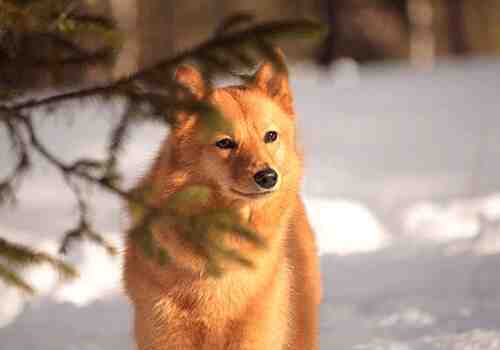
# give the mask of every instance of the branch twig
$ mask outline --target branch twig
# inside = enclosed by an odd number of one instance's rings
[[[223,50],[232,47],[241,47],[250,42],[258,42],[258,39],[264,38],[271,41],[283,36],[285,34],[298,34],[307,35],[313,33],[323,33],[323,28],[320,24],[306,20],[298,20],[294,21],[288,21],[270,22],[256,25],[248,29],[227,33],[213,38],[191,49],[186,50],[170,58],[163,60],[152,66],[136,72],[127,77],[118,80],[107,85],[76,91],[41,99],[32,99],[10,107],[16,110],[30,109],[49,104],[60,102],[68,99],[85,97],[100,94],[111,94],[117,90],[120,86],[127,86],[134,82],[145,78],[156,71],[164,71],[176,66],[187,60],[203,56],[215,49]]]
[[[62,252],[66,251],[71,241],[75,239],[87,238],[102,245],[112,254],[115,249],[92,229],[88,214],[88,205],[78,181],[84,181],[118,196],[130,205],[136,205],[140,212],[139,219],[135,220],[129,235],[143,241],[155,257],[162,261],[168,258],[167,253],[160,247],[153,246],[152,226],[158,219],[166,217],[185,231],[185,236],[208,262],[209,270],[219,271],[213,257],[224,257],[249,266],[250,262],[236,252],[227,249],[219,242],[211,240],[210,232],[215,228],[237,234],[258,246],[264,244],[257,234],[239,223],[234,213],[226,210],[213,211],[196,216],[188,216],[178,213],[175,208],[186,194],[181,192],[177,193],[179,198],[168,198],[172,202],[153,205],[144,192],[123,190],[117,180],[116,163],[130,124],[135,118],[129,111],[124,114],[112,132],[108,148],[108,156],[105,160],[81,159],[71,162],[64,161],[46,147],[36,130],[30,112],[39,107],[48,106],[69,100],[95,96],[126,96],[131,104],[146,102],[157,112],[161,120],[168,123],[172,121],[166,113],[170,108],[188,110],[202,115],[213,122],[218,112],[211,106],[196,100],[186,88],[178,84],[170,77],[164,78],[175,66],[187,60],[197,60],[214,72],[229,72],[234,65],[254,63],[253,57],[256,52],[280,64],[268,43],[287,34],[306,34],[322,32],[322,26],[309,21],[270,22],[253,26],[242,30],[231,30],[239,24],[251,21],[249,17],[241,17],[227,22],[211,39],[193,48],[109,84],[91,87],[38,99],[31,99],[17,103],[0,105],[0,120],[10,133],[12,144],[17,145],[18,162],[14,170],[4,182],[9,185],[28,167],[30,159],[29,149],[33,150],[58,171],[72,191],[76,201],[79,214],[78,224],[75,228],[66,232],[61,247]],[[15,280],[16,276],[0,266],[0,278]],[[23,287],[22,280],[16,280],[18,285]]]

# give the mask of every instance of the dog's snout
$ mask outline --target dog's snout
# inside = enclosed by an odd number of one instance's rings
[[[265,189],[270,189],[274,187],[278,181],[278,175],[276,171],[271,168],[267,168],[258,172],[254,175],[254,179],[258,186]]]

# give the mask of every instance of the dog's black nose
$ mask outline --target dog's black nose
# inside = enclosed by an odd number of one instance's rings
[[[254,177],[255,182],[259,185],[259,187],[266,189],[270,189],[274,187],[276,184],[278,180],[278,175],[275,170],[274,170],[270,168],[266,168],[266,169],[260,171],[255,174]]]

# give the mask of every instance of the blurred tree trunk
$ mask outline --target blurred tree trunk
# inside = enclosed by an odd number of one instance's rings
[[[446,3],[448,11],[448,27],[449,49],[452,54],[460,55],[467,54],[469,50],[466,38],[465,20],[464,11],[464,0],[447,0]]]
[[[332,61],[340,56],[338,51],[337,42],[337,38],[339,37],[337,27],[335,24],[338,23],[338,2],[334,0],[328,0],[323,2],[323,9],[325,12],[326,21],[330,24],[328,34],[324,41],[324,42],[318,57],[319,64],[325,65],[330,64]]]
[[[137,0],[138,24],[139,33],[138,35],[140,52],[139,63],[140,67],[148,66],[153,64],[160,59],[173,55],[176,48],[174,34],[174,23],[176,8],[180,6],[176,1],[162,0],[153,0],[145,1]]]
[[[124,34],[124,38],[123,47],[113,71],[114,78],[118,78],[129,74],[151,65],[161,59],[171,55],[175,52],[176,46],[175,35],[176,35],[174,19],[176,15],[176,10],[184,6],[173,1],[163,0],[150,0],[146,1],[136,0],[109,0],[111,4],[112,16],[117,22],[120,29]]]
[[[407,10],[410,28],[410,59],[413,64],[422,67],[428,67],[433,65],[436,54],[436,38],[434,30],[434,10],[432,0],[408,0]]]
[[[327,64],[341,57],[348,57],[360,62],[374,61],[387,58],[396,59],[406,58],[408,54],[407,26],[405,13],[400,9],[405,7],[399,0],[390,2],[357,0],[322,0],[319,14],[329,25],[329,33],[319,54],[320,63]]]

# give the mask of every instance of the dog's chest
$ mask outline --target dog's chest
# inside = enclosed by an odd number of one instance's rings
[[[285,340],[290,316],[289,311],[289,286],[287,272],[285,267],[275,274],[273,280],[267,285],[261,285],[257,290],[252,290],[251,281],[242,281],[232,276],[217,285],[196,286],[191,297],[170,295],[156,305],[156,310],[163,310],[161,316],[163,332],[170,344],[184,345],[188,341],[193,348],[209,350],[216,349],[241,349],[243,344],[247,344],[247,348],[263,349],[267,348],[280,349]]]

